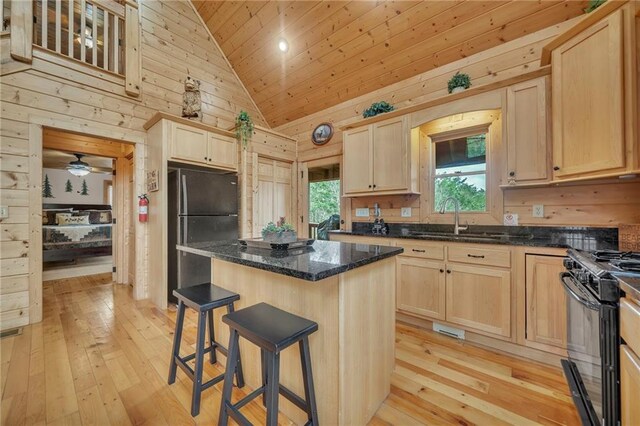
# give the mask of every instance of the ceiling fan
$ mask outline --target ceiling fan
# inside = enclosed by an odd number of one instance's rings
[[[74,153],[77,158],[77,160],[69,162],[67,169],[72,175],[80,177],[85,176],[91,172],[91,168],[88,163],[81,160],[86,155],[82,154]]]

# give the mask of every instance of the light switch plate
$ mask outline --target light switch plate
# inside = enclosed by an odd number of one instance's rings
[[[538,218],[543,218],[544,216],[544,205],[542,205],[536,204],[538,205],[533,205],[532,212],[532,216]]]
[[[369,217],[369,208],[357,208],[356,211],[356,217]]]
[[[402,207],[401,210],[401,217],[411,217],[412,215],[412,211],[411,207]]]
[[[0,219],[5,219],[9,217],[9,213],[8,208],[7,206],[0,206]]]
[[[504,226],[517,226],[518,224],[518,214],[506,213],[508,214],[504,214],[503,221]]]

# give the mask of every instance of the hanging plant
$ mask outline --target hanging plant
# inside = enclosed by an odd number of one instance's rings
[[[470,78],[468,74],[458,72],[448,81],[448,93],[456,93],[468,89],[471,85]]]
[[[236,118],[236,138],[240,144],[241,142],[244,149],[246,149],[248,142],[251,138],[254,129],[254,125],[251,118],[247,112],[241,111]]]
[[[584,8],[585,13],[589,13],[593,11],[606,2],[606,0],[589,0],[588,5],[588,6],[585,10]]]
[[[394,107],[388,103],[384,101],[380,101],[372,104],[369,108],[363,111],[363,117],[366,118],[375,116],[379,114],[389,112],[394,110]]]

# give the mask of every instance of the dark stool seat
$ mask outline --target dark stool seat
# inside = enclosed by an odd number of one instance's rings
[[[173,294],[178,300],[178,306],[172,353],[170,365],[168,383],[173,384],[176,378],[177,367],[181,368],[193,382],[193,388],[191,412],[192,416],[197,416],[200,410],[201,392],[225,379],[225,374],[221,374],[202,384],[202,376],[204,357],[205,352],[210,354],[210,364],[217,363],[216,350],[228,357],[228,350],[215,340],[215,334],[213,320],[213,309],[226,306],[228,313],[234,313],[234,302],[240,299],[239,295],[209,283],[198,285],[174,290]],[[184,321],[185,307],[192,308],[198,312],[198,323],[196,345],[196,352],[184,357],[180,357],[180,348]],[[234,370],[238,387],[244,387],[244,381],[239,352],[237,352],[234,364]],[[205,334],[207,319],[209,331],[208,347],[205,348]],[[195,364],[193,370],[187,363],[195,358]]]
[[[317,411],[311,365],[308,336],[318,330],[318,324],[314,322],[287,312],[265,303],[260,303],[226,315],[222,319],[230,328],[229,354],[226,369],[220,412],[219,425],[223,426],[227,424],[229,415],[242,426],[251,424],[240,412],[241,408],[256,397],[262,395],[267,411],[267,426],[276,425],[278,418],[278,395],[282,395],[307,413],[308,419],[307,425],[318,425]],[[262,374],[262,386],[234,404],[231,401],[231,381],[235,368],[234,363],[238,361],[239,336],[261,348]],[[305,395],[303,399],[279,383],[279,366],[280,352],[295,343],[299,343]]]

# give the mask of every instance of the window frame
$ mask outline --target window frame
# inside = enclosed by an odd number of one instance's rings
[[[503,224],[503,195],[499,187],[501,172],[501,154],[503,126],[501,109],[488,109],[479,111],[473,111],[436,118],[419,126],[421,143],[421,150],[426,166],[422,181],[422,195],[426,199],[423,203],[424,208],[421,222],[428,223],[453,224],[454,218],[454,212],[439,213],[435,204],[436,155],[435,144],[443,141],[482,133],[486,134],[485,144],[486,150],[485,162],[486,166],[486,211],[460,211],[461,220],[470,224],[499,225]]]

